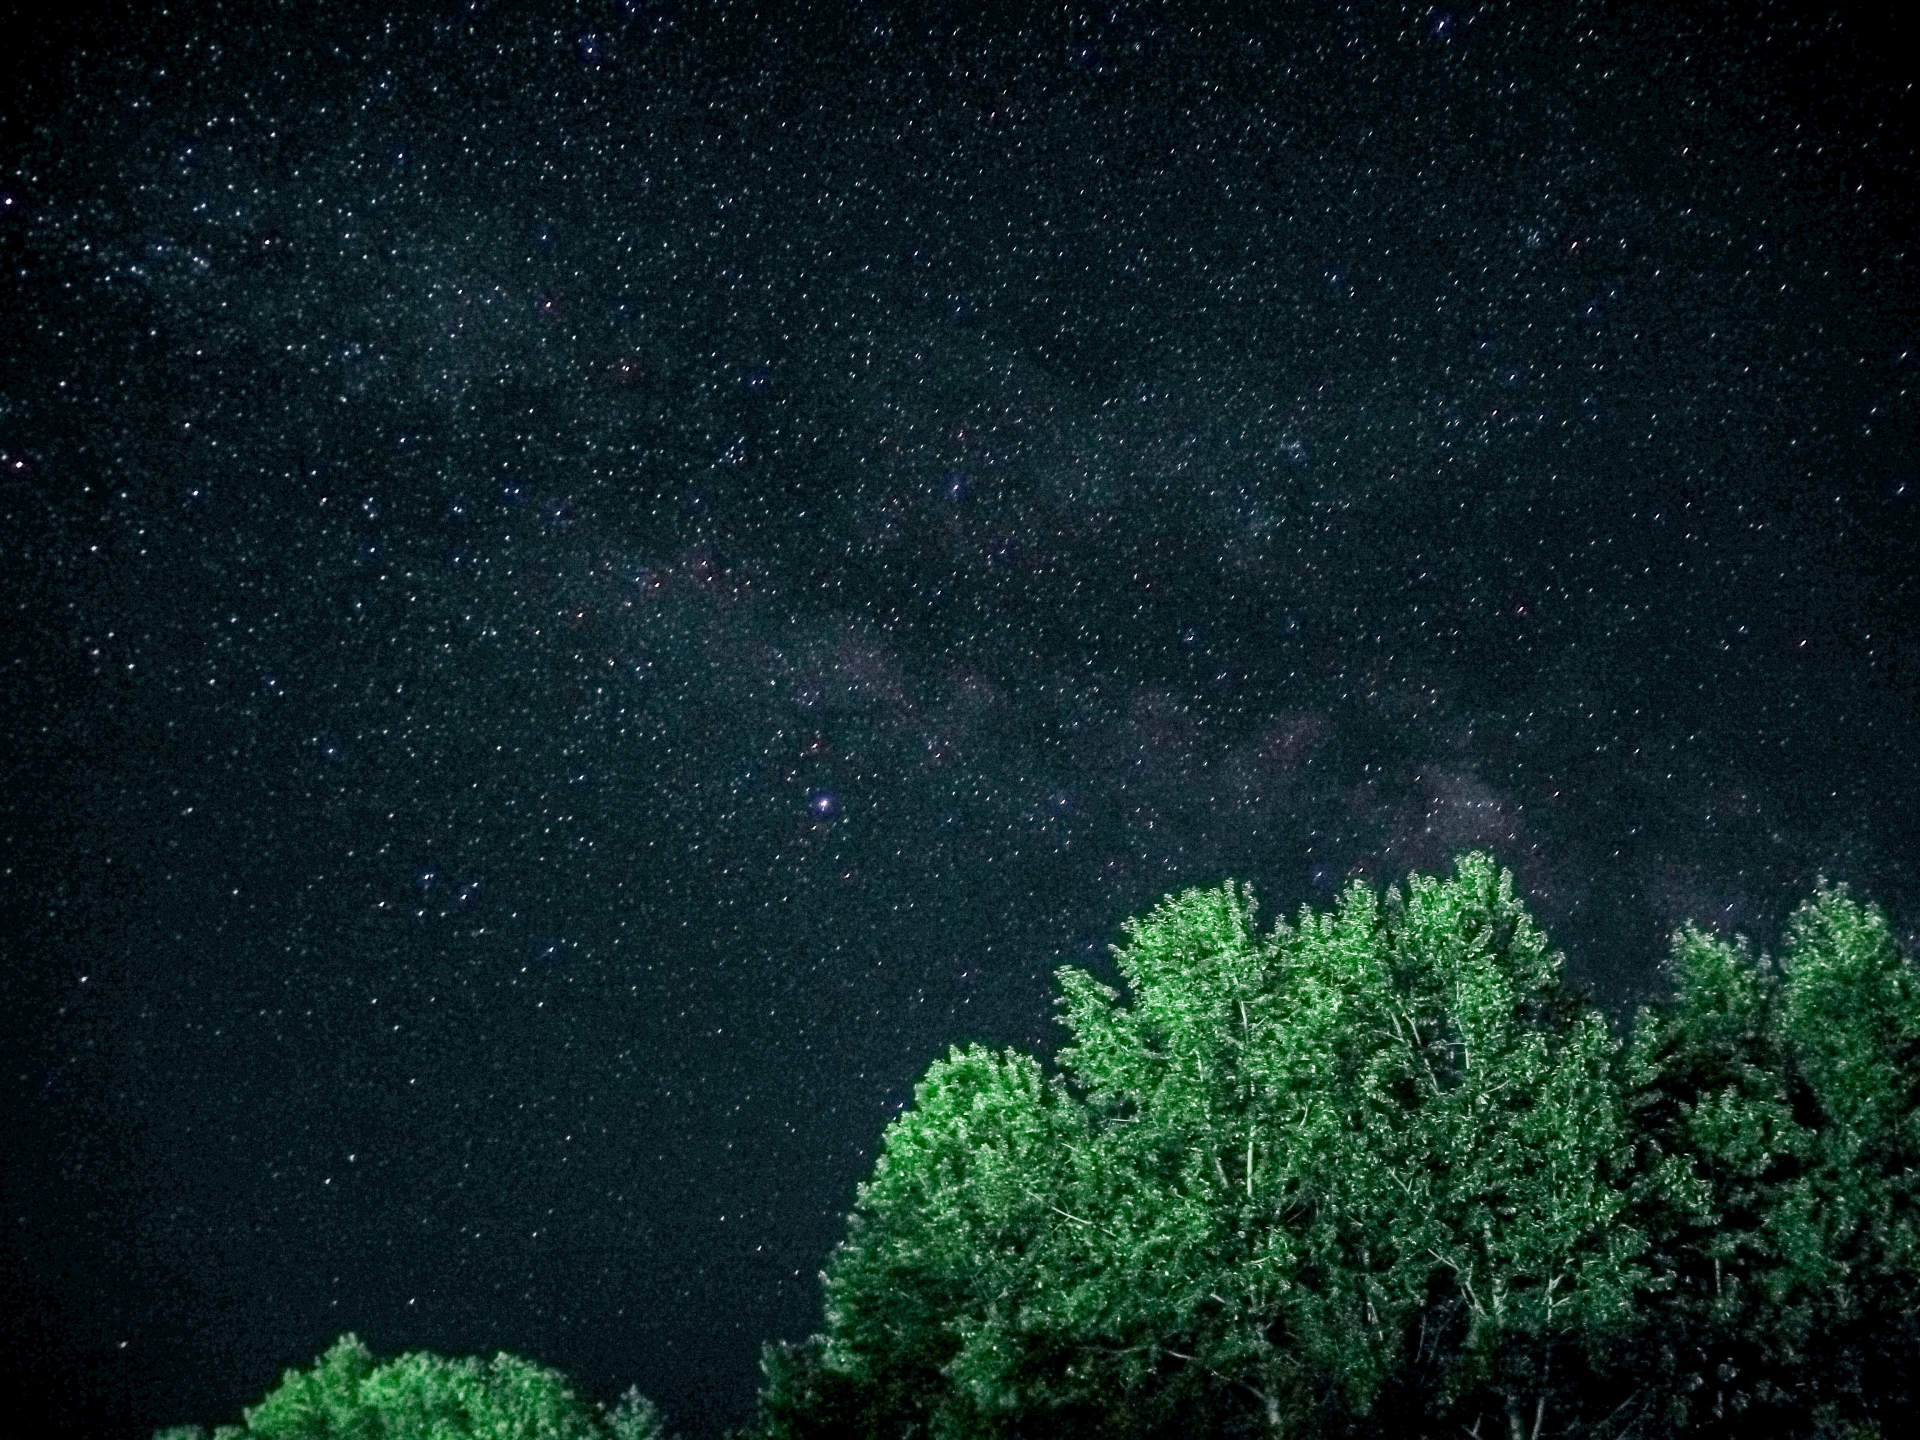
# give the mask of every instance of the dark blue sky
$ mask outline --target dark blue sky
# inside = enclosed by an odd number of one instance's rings
[[[6,61],[0,426],[6,1142],[4,1146],[6,1377],[88,1434],[225,1420],[349,1328],[381,1352],[524,1353],[606,1400],[636,1382],[692,1440],[748,1418],[758,1344],[817,1323],[817,1273],[884,1126],[926,1064],[956,1041],[1049,1048],[1055,967],[1105,966],[1120,920],[1179,887],[1250,879],[1270,916],[1484,846],[1510,866],[1577,978],[1622,1013],[1655,990],[1667,934],[1687,918],[1772,940],[1822,872],[1917,932],[1916,315],[1912,87],[1890,70],[1901,32],[1871,14],[1813,26],[1776,7],[1557,6],[1034,7],[1024,28],[952,4],[248,5],[75,12],[24,37]]]

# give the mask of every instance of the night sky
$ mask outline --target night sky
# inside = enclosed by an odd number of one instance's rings
[[[1914,91],[1891,61],[1913,29],[1867,15],[1806,25],[1801,7],[1500,5],[1032,6],[1023,25],[971,3],[183,3],[12,17],[0,88],[0,734],[5,1108],[0,1384],[83,1435],[226,1421],[348,1329],[376,1350],[527,1355],[607,1401],[635,1382],[691,1440],[749,1419],[759,1343],[817,1327],[820,1271],[888,1119],[950,1043],[1052,1048],[1055,967],[1110,968],[1119,922],[1183,887],[1251,880],[1267,918],[1485,846],[1511,868],[1575,978],[1621,1015],[1657,989],[1667,935],[1687,918],[1773,945],[1783,916],[1825,873],[1920,936],[1920,563]]]

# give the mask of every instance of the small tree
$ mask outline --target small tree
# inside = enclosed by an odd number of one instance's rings
[[[630,1386],[605,1417],[606,1430],[613,1440],[667,1440],[668,1433],[665,1421],[657,1406],[640,1392],[637,1386]]]
[[[503,1352],[485,1364],[476,1358],[449,1359],[421,1351],[379,1363],[356,1335],[346,1334],[325,1352],[310,1370],[287,1369],[279,1386],[245,1413],[245,1427],[219,1427],[215,1440],[484,1440],[664,1440],[665,1430],[656,1409],[635,1388],[609,1413],[580,1402],[559,1373]],[[157,1431],[155,1440],[198,1440],[199,1426]]]

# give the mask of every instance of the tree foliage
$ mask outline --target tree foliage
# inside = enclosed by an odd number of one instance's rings
[[[1059,971],[1066,1043],[1052,1075],[1024,1054],[958,1047],[932,1066],[886,1140],[826,1273],[824,1333],[765,1352],[761,1437],[848,1437],[1469,1434],[1475,1437],[1733,1432],[1865,1434],[1904,1397],[1914,1351],[1920,992],[1881,915],[1827,886],[1794,916],[1782,964],[1689,928],[1674,939],[1671,1000],[1643,1010],[1628,1044],[1564,982],[1562,965],[1491,858],[1476,854],[1383,896],[1356,882],[1333,908],[1259,934],[1245,888],[1191,889],[1126,925],[1118,989],[1073,966]]]
[[[1916,1188],[1920,1141],[1920,987],[1881,913],[1824,884],[1791,918],[1781,964],[1688,926],[1673,942],[1671,1003],[1641,1012],[1624,1065],[1624,1087],[1640,1146],[1632,1188],[1635,1212],[1653,1239],[1651,1282],[1645,1289],[1642,1361],[1661,1375],[1664,1420],[1688,1434],[1891,1432],[1914,1397],[1909,1377],[1920,1363]]]
[[[633,1388],[610,1411],[579,1400],[559,1373],[503,1352],[487,1363],[472,1357],[450,1359],[424,1352],[410,1353],[380,1364],[357,1336],[348,1333],[335,1342],[308,1370],[287,1369],[279,1386],[245,1413],[245,1425],[216,1428],[213,1440],[665,1440],[666,1430],[655,1407]],[[205,1433],[196,1425],[159,1430],[154,1440],[201,1440]]]

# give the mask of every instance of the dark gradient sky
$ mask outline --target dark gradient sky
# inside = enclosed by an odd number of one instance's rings
[[[758,1343],[817,1323],[817,1275],[888,1117],[950,1042],[1050,1047],[1054,967],[1104,966],[1120,920],[1179,887],[1251,879],[1269,916],[1484,845],[1512,867],[1575,975],[1616,1008],[1654,992],[1667,933],[1688,917],[1773,941],[1782,914],[1825,872],[1919,930],[1914,93],[1891,61],[1911,29],[1870,15],[1807,27],[1798,8],[1571,5],[1186,7],[1034,6],[1024,27],[961,4],[182,4],[14,23],[2,89],[0,495],[5,1391],[36,1394],[76,1434],[226,1420],[348,1328],[380,1351],[513,1352],[562,1367],[598,1399],[637,1382],[693,1440],[748,1418]]]

